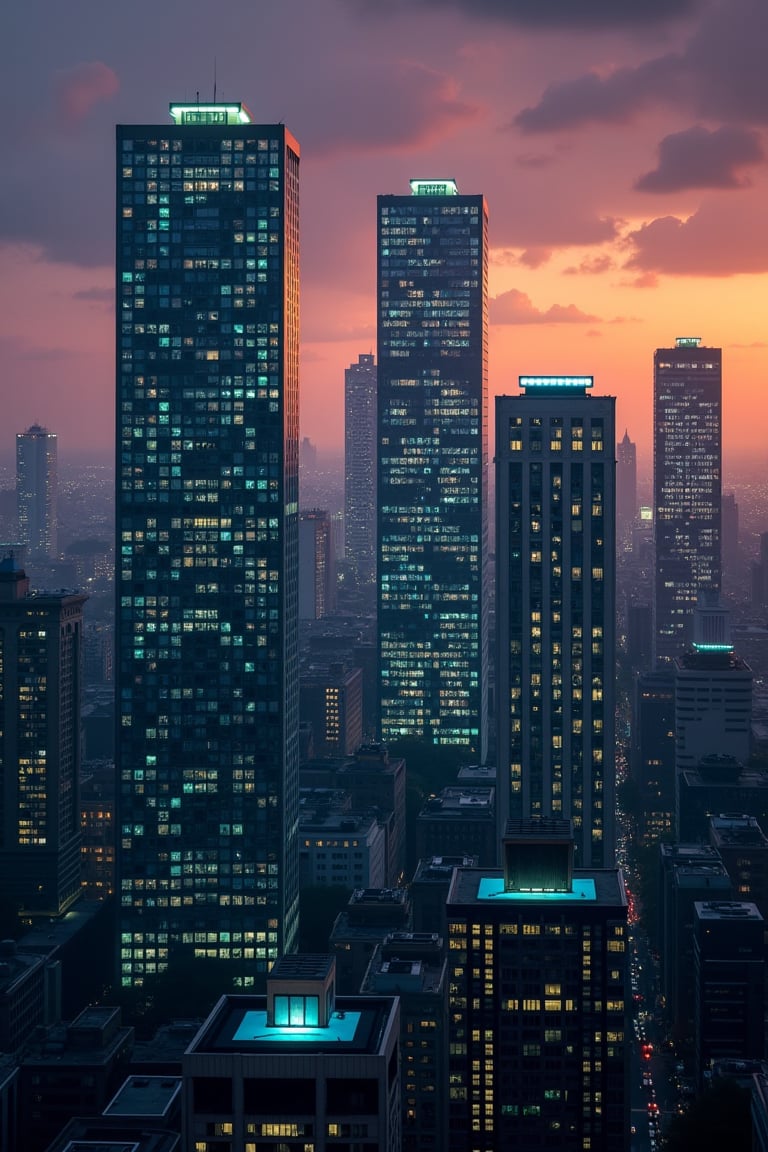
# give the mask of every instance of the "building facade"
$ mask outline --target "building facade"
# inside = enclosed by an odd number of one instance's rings
[[[450,1055],[449,1148],[452,1152],[490,1152],[551,1147],[581,1152],[625,1152],[628,1145],[629,1047],[627,900],[619,870],[573,870],[573,848],[561,830],[568,821],[510,821],[503,869],[455,869],[448,898]]]
[[[25,431],[16,435],[16,482],[19,541],[28,547],[29,556],[36,559],[48,559],[57,557],[57,506],[58,484],[57,457],[57,435],[35,423]]]
[[[654,355],[654,509],[655,573],[653,609],[654,660],[669,663],[689,643],[691,619],[699,591],[709,588],[719,593],[721,576],[722,401],[722,349],[703,346],[699,337],[678,337],[674,347],[658,349]]]
[[[388,742],[405,736],[466,748],[482,763],[486,748],[488,634],[486,608],[487,472],[487,211],[482,195],[460,195],[453,181],[411,181],[411,196],[380,196],[378,202],[378,619],[381,678],[381,737]]]
[[[356,1148],[372,1152],[400,1152],[399,1004],[395,996],[337,997],[334,957],[301,954],[284,958],[270,971],[266,996],[229,996],[221,998],[183,1057],[184,1104],[183,1147],[205,1152],[255,1148],[269,1152],[312,1149],[316,1152]]]
[[[335,559],[333,551],[330,514],[326,511],[314,509],[299,513],[299,618],[307,620],[320,619],[333,613],[335,606]]]
[[[10,556],[0,563],[0,893],[26,916],[59,915],[80,896],[81,866],[80,789],[83,607],[87,596],[76,592],[32,592],[25,573]]]
[[[617,443],[616,492],[616,516],[617,542],[623,551],[632,551],[633,531],[638,514],[637,485],[637,463],[636,444],[630,440],[626,429],[623,438]]]
[[[357,364],[351,364],[345,371],[345,501],[344,505],[345,557],[357,565],[359,579],[366,581],[375,577],[376,553],[377,372],[374,355],[370,354],[359,354]]]
[[[496,564],[498,657],[497,670],[497,787],[501,829],[507,816],[573,819],[578,867],[612,866],[615,848],[615,769],[614,760],[615,662],[615,570],[614,397],[590,397],[591,377],[520,377],[522,395],[496,398]]]
[[[274,959],[295,946],[298,900],[298,348],[299,330],[298,145],[284,125],[257,125],[242,104],[171,105],[171,124],[117,127],[117,381],[117,542],[121,558],[116,574],[119,815],[122,831],[118,861],[122,982],[128,986],[164,969],[174,947],[234,962],[247,984],[263,977]]]

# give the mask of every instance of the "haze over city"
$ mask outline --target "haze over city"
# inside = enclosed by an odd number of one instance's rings
[[[760,410],[768,356],[762,303],[768,274],[765,129],[768,95],[763,49],[768,39],[768,10],[762,0],[677,0],[673,3],[534,3],[457,0],[382,4],[359,0],[199,3],[116,6],[32,2],[5,12],[5,42],[15,46],[2,75],[6,164],[0,198],[0,346],[5,420],[15,430],[40,420],[57,430],[63,455],[110,459],[113,434],[113,124],[163,122],[171,99],[221,99],[244,100],[259,122],[284,121],[301,144],[302,343],[301,432],[328,453],[341,449],[343,367],[375,346],[375,194],[407,192],[410,176],[453,177],[462,193],[485,194],[490,214],[490,393],[514,392],[518,374],[533,371],[594,373],[597,392],[617,395],[617,429],[629,428],[644,467],[650,456],[652,350],[686,334],[723,348],[725,460],[741,462],[764,452]]]

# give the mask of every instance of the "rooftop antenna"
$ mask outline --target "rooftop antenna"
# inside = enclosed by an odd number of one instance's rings
[[[216,103],[217,86],[216,67],[216,57],[214,57],[214,74],[213,97],[213,103]]]

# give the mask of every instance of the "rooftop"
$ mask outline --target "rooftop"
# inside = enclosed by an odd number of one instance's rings
[[[379,1051],[384,1029],[395,1008],[395,1001],[388,997],[337,997],[334,1010],[327,1027],[303,1027],[267,1025],[267,998],[263,996],[240,996],[228,995],[221,998],[188,1050],[189,1053],[320,1053],[324,1052],[372,1054]]]
[[[708,901],[704,902],[696,901],[694,906],[699,917],[703,920],[741,920],[762,921],[763,917],[754,903],[734,901]]]
[[[517,904],[528,906],[568,905],[619,906],[626,907],[627,901],[622,877],[619,869],[591,870],[578,870],[574,872],[570,891],[505,891],[503,871],[499,869],[457,869],[447,898],[450,905],[467,904],[495,904],[502,906]]]
[[[180,1096],[182,1081],[180,1077],[146,1076],[133,1075],[127,1078],[104,1110],[102,1115],[109,1116],[136,1117],[165,1117],[176,1099]]]

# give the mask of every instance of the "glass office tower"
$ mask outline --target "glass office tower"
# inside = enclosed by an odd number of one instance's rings
[[[460,195],[453,181],[411,181],[411,196],[390,195],[378,197],[378,617],[381,678],[381,734],[385,741],[411,735],[434,744],[460,746],[482,762],[486,754],[487,674],[488,647],[485,586],[487,529],[487,208],[481,195]]]
[[[678,337],[673,348],[657,349],[654,355],[654,502],[655,574],[653,608],[654,659],[669,665],[690,642],[693,614],[700,591],[720,592],[721,576],[722,402],[722,350],[703,346],[699,337]]]
[[[283,125],[255,125],[243,104],[171,105],[172,124],[117,127],[117,548],[117,661],[119,812],[118,868],[122,983],[133,984],[164,969],[173,950],[183,946],[197,956],[231,960],[244,986],[259,981],[276,958],[295,946],[298,892],[297,814],[298,810],[298,338],[299,332],[298,145]]]
[[[357,565],[358,577],[363,583],[371,580],[375,572],[376,554],[376,438],[377,416],[376,411],[377,371],[373,354],[360,354],[356,364],[351,364],[345,372],[345,558]]]
[[[28,546],[29,556],[38,559],[57,558],[57,498],[58,492],[57,435],[36,424],[16,436],[16,485],[19,540]]]
[[[586,868],[613,867],[615,849],[615,530],[614,397],[589,395],[593,380],[590,376],[521,376],[522,395],[496,398],[497,716],[497,800],[503,832],[505,817],[572,819],[577,865]]]

